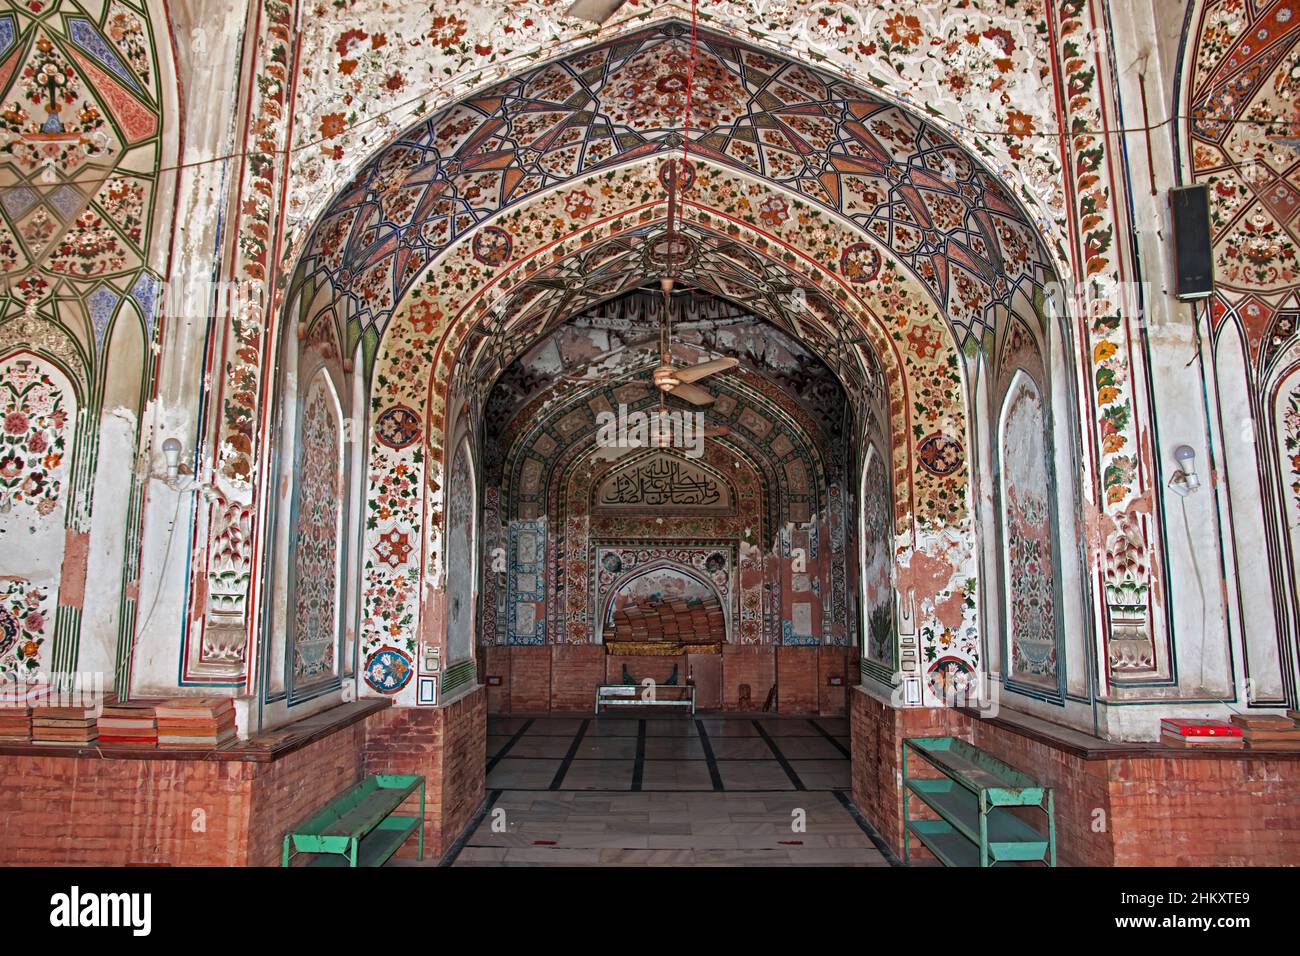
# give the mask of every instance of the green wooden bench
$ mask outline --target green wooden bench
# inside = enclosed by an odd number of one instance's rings
[[[963,740],[951,737],[905,738],[902,754],[903,789],[904,862],[910,862],[910,841],[914,836],[946,866],[986,866],[1037,862],[1056,866],[1053,790]],[[909,771],[908,751],[942,773],[943,777],[918,777]],[[1018,817],[1012,809],[1033,807],[1045,814],[1045,833]],[[938,814],[939,819],[911,819],[908,804],[915,797]]]
[[[425,778],[417,775],[373,775],[336,797],[318,812],[285,835],[282,856],[282,866],[288,866],[292,857],[300,853],[320,854],[308,865],[319,866],[379,867],[388,860],[413,832],[419,833],[419,859],[423,860],[423,826],[425,799]],[[419,816],[399,816],[394,813],[416,789],[420,795]]]

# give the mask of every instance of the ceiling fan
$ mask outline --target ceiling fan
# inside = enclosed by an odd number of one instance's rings
[[[666,274],[659,281],[664,300],[660,323],[660,365],[652,371],[652,380],[661,392],[661,409],[664,396],[670,394],[694,405],[710,405],[717,397],[694,383],[714,374],[737,366],[740,362],[732,357],[718,358],[691,366],[679,368],[672,364],[671,349],[671,322],[672,296],[675,280],[671,252],[675,247],[675,231],[678,212],[677,191],[677,163],[670,160],[668,168],[668,186],[667,247],[670,251]]]

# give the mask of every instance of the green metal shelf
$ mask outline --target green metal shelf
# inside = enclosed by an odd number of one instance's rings
[[[1054,810],[1052,792],[1028,776],[958,738],[907,738],[903,748],[903,781],[904,861],[910,860],[910,838],[917,837],[945,866],[989,866],[1000,863],[1042,863],[1055,867]],[[1047,816],[1047,834],[1041,833],[1009,808],[1036,807]],[[915,778],[908,773],[909,750],[946,776]],[[914,796],[941,817],[937,820],[910,820],[909,801]]]
[[[388,816],[357,844],[357,861],[355,865],[359,867],[379,867],[388,861],[407,838],[418,829],[422,821],[414,817]],[[348,867],[352,865],[348,856],[335,853],[321,853],[307,865],[313,867]]]
[[[418,856],[423,859],[423,824],[425,804],[425,781],[421,775],[371,775],[332,800],[316,813],[285,835],[282,853],[282,866],[288,866],[292,857],[300,853],[320,854],[308,865],[315,866],[382,866],[412,833],[418,833]],[[397,815],[395,811],[412,795],[419,792],[419,816]]]

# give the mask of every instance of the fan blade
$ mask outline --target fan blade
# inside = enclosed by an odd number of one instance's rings
[[[626,0],[576,0],[566,12],[567,16],[602,24],[623,6]]]
[[[705,390],[696,386],[682,383],[667,390],[670,394],[696,405],[710,405],[717,399],[712,394]]]
[[[709,375],[732,368],[740,364],[738,359],[730,356],[709,361],[682,369],[676,370],[676,378],[685,383],[697,381]]]

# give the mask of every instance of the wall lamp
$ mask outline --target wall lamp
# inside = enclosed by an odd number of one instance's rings
[[[1173,454],[1180,467],[1171,475],[1168,484],[1169,489],[1184,497],[1200,488],[1200,480],[1195,468],[1195,450],[1188,445],[1182,444],[1175,448]]]

